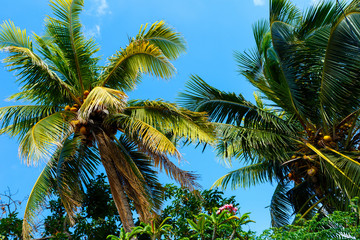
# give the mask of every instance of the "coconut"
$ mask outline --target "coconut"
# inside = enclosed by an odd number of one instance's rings
[[[69,111],[71,108],[68,104],[64,109],[65,111]]]
[[[88,134],[87,133],[87,128],[84,126],[83,125],[80,129],[80,133],[84,135]]]
[[[80,121],[78,120],[74,120],[70,122],[73,126],[78,126],[76,125],[80,124]]]
[[[72,107],[70,110],[70,111],[75,112],[79,111],[78,110],[78,108],[76,107]]]
[[[324,141],[329,142],[332,140],[331,136],[327,135],[326,134],[323,138]]]
[[[307,170],[307,174],[312,177],[317,173],[317,169],[318,168],[312,167]]]
[[[89,95],[89,91],[87,90],[85,90],[84,93],[85,96]]]
[[[73,104],[73,107],[78,108],[80,106],[77,104]]]

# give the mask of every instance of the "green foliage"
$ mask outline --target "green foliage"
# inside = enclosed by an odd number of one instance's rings
[[[66,239],[70,238],[84,238],[96,240],[97,239],[105,239],[110,234],[117,233],[120,225],[119,215],[117,213],[115,205],[112,199],[109,184],[105,181],[106,177],[104,174],[100,174],[88,184],[86,186],[86,193],[83,199],[82,205],[75,217],[74,216],[75,225],[71,228],[64,208],[61,202],[60,198],[50,201],[48,208],[51,212],[51,214],[45,218],[45,230],[42,237],[58,237],[62,236]]]
[[[4,218],[0,218],[0,238],[1,240],[1,236],[4,240],[10,239],[14,239],[18,240],[22,239],[21,235],[22,231],[22,220],[18,218],[18,214],[17,212],[13,212],[8,214],[8,216]]]
[[[197,239],[198,235],[202,239],[211,239],[213,235],[215,226],[216,225],[215,231],[217,236],[228,237],[232,235],[234,228],[236,228],[236,233],[244,235],[245,233],[241,228],[241,224],[236,226],[235,222],[240,219],[224,211],[220,216],[216,214],[217,210],[220,207],[227,204],[231,204],[235,207],[238,206],[234,196],[228,197],[223,196],[223,192],[216,189],[197,191],[192,192],[186,189],[180,188],[173,185],[165,185],[165,200],[169,202],[162,212],[161,219],[169,218],[168,222],[172,227],[171,233],[167,233],[163,236],[170,238],[174,237],[174,239],[183,239],[187,238],[192,239]],[[231,221],[231,224],[224,224],[227,222],[236,218],[236,221]],[[223,227],[218,227],[220,223]],[[254,233],[249,233],[251,237]],[[213,221],[210,219],[216,219]]]
[[[305,240],[328,239],[359,239],[360,235],[360,229],[358,225],[359,219],[358,215],[354,213],[343,212],[339,211],[335,211],[335,212],[326,217],[320,218],[319,219],[319,215],[315,215],[312,219],[308,220],[303,219],[297,220],[294,224],[285,226],[280,228],[274,228],[264,231],[258,239],[284,239]]]
[[[8,190],[3,193],[5,194],[0,194],[0,239],[7,240],[13,239],[14,240],[22,240],[22,220],[18,217],[18,213],[17,208],[21,205],[21,201],[15,200],[14,198],[15,194],[12,194],[10,190]]]

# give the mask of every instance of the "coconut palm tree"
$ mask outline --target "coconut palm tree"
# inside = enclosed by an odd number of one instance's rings
[[[47,163],[30,194],[25,212],[23,228],[25,238],[29,238],[29,233],[38,208],[54,187],[60,196],[70,219],[74,215],[74,211],[81,201],[81,194],[84,184],[92,175],[100,163],[105,169],[115,203],[125,230],[129,232],[134,225],[129,204],[130,199],[139,214],[142,221],[147,221],[151,215],[151,210],[156,211],[159,207],[159,186],[153,166],[164,171],[184,187],[196,188],[195,174],[180,169],[169,159],[173,157],[181,159],[177,144],[181,139],[191,142],[203,143],[211,141],[213,131],[204,114],[192,112],[162,100],[150,101],[135,100],[129,101],[125,92],[133,90],[140,81],[143,74],[148,74],[161,78],[169,78],[174,75],[175,69],[170,60],[176,59],[185,49],[185,42],[182,36],[162,21],[149,25],[141,26],[139,33],[129,40],[129,44],[108,58],[108,65],[99,66],[100,59],[96,54],[98,47],[93,39],[86,39],[81,31],[79,15],[83,7],[83,0],[54,0],[49,3],[55,15],[46,19],[44,36],[34,35],[32,39],[22,30],[9,21],[0,25],[0,50],[7,52],[9,56],[3,60],[10,71],[14,71],[21,90],[9,98],[16,101],[25,101],[28,105],[19,105],[0,108],[1,133],[18,139],[21,158],[28,164],[38,164],[41,159]]]
[[[359,121],[360,107],[360,54],[360,1],[344,2],[324,1],[302,12],[288,0],[270,0],[270,19],[257,22],[253,28],[256,47],[243,53],[236,52],[235,56],[239,64],[239,71],[259,92],[255,97],[255,103],[249,102],[240,94],[225,92],[210,86],[198,76],[193,76],[188,85],[188,90],[182,94],[182,104],[193,111],[207,111],[217,127],[220,140],[217,147],[219,155],[225,159],[238,158],[246,165],[229,173],[218,180],[214,186],[246,187],[264,182],[277,182],[278,186],[275,191],[271,205],[271,214],[273,227],[288,224],[292,213],[298,213],[307,218],[318,212],[325,214],[334,210],[347,208],[350,198],[360,195],[360,125]]]

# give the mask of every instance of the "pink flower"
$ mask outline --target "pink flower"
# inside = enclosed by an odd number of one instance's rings
[[[236,214],[236,213],[238,209],[239,208],[234,207],[233,204],[225,204],[224,206],[220,207],[216,213],[216,214],[220,214],[223,210],[228,210],[230,213],[235,214]]]

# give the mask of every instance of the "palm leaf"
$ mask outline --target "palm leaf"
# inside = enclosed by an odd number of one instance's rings
[[[79,138],[67,138],[64,142],[55,152],[53,156],[44,168],[37,180],[29,196],[24,214],[23,229],[23,235],[25,239],[30,238],[29,234],[33,231],[32,226],[36,217],[37,212],[42,206],[53,191],[57,192],[61,197],[61,199],[70,217],[73,217],[74,207],[79,205],[81,194],[82,189],[80,185],[88,183],[91,176],[93,176],[99,162],[97,155],[91,150],[79,144],[81,143]],[[78,190],[72,192],[65,188],[70,188],[73,190]]]
[[[149,195],[149,200],[151,200],[153,211],[159,211],[162,203],[162,187],[158,180],[157,176],[157,172],[153,169],[153,165],[151,161],[148,156],[141,152],[137,149],[137,145],[133,142],[129,141],[124,135],[119,138],[119,146],[123,152],[127,156],[129,161],[133,161],[141,175],[142,179],[147,186],[147,190]]]
[[[74,113],[67,111],[62,112],[58,112],[44,118],[37,122],[26,134],[21,141],[19,146],[20,158],[21,156],[28,165],[31,163],[37,164],[40,159],[50,158],[54,151],[56,147],[60,143],[73,132],[73,130],[69,122],[69,120],[65,120],[64,117],[70,119],[74,117]]]
[[[119,51],[109,59],[110,64],[106,66],[97,85],[100,86],[106,86],[110,88],[118,89],[126,91],[134,89],[139,79],[140,74],[144,73],[153,75],[157,77],[165,78],[169,78],[175,73],[175,69],[168,59],[157,46],[152,44],[148,41],[144,40],[138,40],[130,43],[126,48]]]
[[[180,108],[173,104],[158,100],[159,101],[140,101],[138,100],[129,102],[128,106],[125,110],[124,113],[134,118],[144,122],[165,133],[170,133],[175,138],[183,138],[190,141],[197,141],[201,143],[211,143],[213,140],[213,127],[207,120],[207,116],[203,113],[192,112],[186,109]]]
[[[31,90],[32,92],[31,98],[25,98],[29,100],[39,102],[49,102],[50,99],[54,99],[55,96],[59,96],[59,91],[62,96],[69,99],[74,98],[74,91],[71,86],[60,79],[57,75],[33,50],[32,43],[26,35],[26,30],[22,31],[11,22],[6,22],[0,26],[0,49],[4,50],[11,55],[4,60],[10,71],[16,71],[16,76],[19,82],[22,86],[22,91],[26,91]],[[57,104],[60,102],[57,98],[57,101],[52,101]],[[37,101],[33,99],[37,97]]]
[[[267,110],[260,109],[248,101],[247,102],[241,94],[237,95],[234,93],[227,93],[219,90],[209,85],[199,77],[193,76],[187,84],[188,90],[180,94],[180,101],[182,105],[193,111],[206,111],[212,121],[220,122],[224,122],[228,124],[233,124],[239,126],[242,124],[245,126],[269,125],[284,132],[292,132],[294,129],[287,122],[271,112]]]
[[[2,134],[6,133],[13,137],[17,136],[21,139],[37,122],[46,117],[49,116],[59,110],[58,108],[54,107],[43,106],[35,105],[20,105],[14,106],[4,107],[0,108],[0,112],[1,128],[0,133]]]
[[[127,95],[120,91],[108,88],[102,87],[95,87],[90,93],[87,97],[84,102],[81,106],[79,110],[79,115],[80,119],[88,120],[90,114],[96,111],[107,110],[108,112],[117,113],[123,111],[127,99]]]
[[[186,50],[186,45],[185,40],[181,34],[175,31],[170,27],[166,25],[164,21],[154,22],[148,29],[148,24],[142,25],[140,28],[139,33],[136,37],[134,41],[141,40],[145,40],[158,47],[166,57],[172,60],[178,58],[180,54]]]
[[[326,121],[331,125],[358,109],[360,92],[358,77],[359,72],[358,67],[360,60],[359,56],[355,54],[359,48],[359,37],[358,32],[360,29],[359,20],[360,22],[360,13],[350,13],[344,18],[340,18],[338,23],[334,26],[327,46],[320,92],[320,100],[322,104],[322,113],[327,116]]]
[[[180,154],[177,149],[173,142],[163,133],[147,123],[133,117],[123,114],[115,114],[109,121],[116,123],[118,127],[124,131],[129,138],[137,142],[141,142],[142,146],[147,149],[155,153],[162,153],[166,154],[180,158]]]
[[[2,51],[5,47],[5,51],[7,47],[15,47],[26,48],[31,50],[32,48],[32,43],[26,33],[26,30],[21,30],[20,28],[16,27],[14,23],[11,21],[5,21],[4,23],[0,25],[0,48]]]
[[[68,61],[69,67],[75,74],[76,79],[71,79],[72,83],[76,86],[78,91],[83,94],[84,89],[89,89],[96,76],[93,67],[96,63],[97,59],[92,57],[97,50],[97,47],[93,40],[86,40],[81,31],[81,25],[79,15],[83,7],[84,1],[82,0],[51,0],[50,5],[56,18],[49,17],[46,26],[46,30],[49,36],[51,36],[56,44],[61,50]]]
[[[213,184],[212,188],[221,186],[225,190],[230,183],[232,189],[236,189],[240,187],[245,188],[262,183],[267,182],[272,180],[274,174],[271,169],[270,164],[266,162],[262,162],[264,163],[259,163],[253,164],[231,171],[219,179]]]
[[[279,183],[276,188],[272,197],[270,207],[271,223],[272,227],[280,227],[291,224],[290,220],[293,213],[292,203],[291,202],[288,195],[288,191],[290,190],[290,184],[283,183]]]

